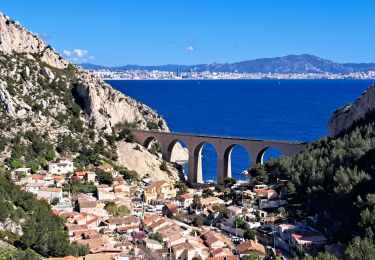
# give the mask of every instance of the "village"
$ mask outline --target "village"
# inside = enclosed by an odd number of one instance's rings
[[[323,248],[340,259],[345,248],[342,244],[330,244],[328,239],[315,227],[316,220],[313,215],[303,219],[292,219],[285,210],[288,203],[273,186],[282,185],[284,181],[271,185],[259,184],[255,185],[249,181],[236,182],[233,178],[226,178],[224,185],[208,185],[198,188],[189,188],[184,182],[172,183],[154,180],[150,177],[137,181],[125,177],[110,164],[103,164],[89,170],[75,169],[73,158],[62,157],[48,164],[48,170],[42,170],[32,173],[31,168],[20,168],[12,170],[12,177],[17,185],[50,203],[54,214],[65,221],[65,226],[71,241],[88,247],[90,253],[80,259],[182,259],[186,260],[199,259],[291,259],[303,253],[309,255]],[[50,259],[78,259],[74,257]]]

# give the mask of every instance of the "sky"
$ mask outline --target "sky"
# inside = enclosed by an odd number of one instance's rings
[[[80,63],[86,62],[110,66],[130,64],[149,65],[172,64],[227,63],[266,57],[276,57],[291,54],[312,54],[338,62],[375,62],[375,1],[371,0],[195,0],[184,1],[178,0],[63,0],[0,0],[0,11],[17,21],[51,45],[63,56],[73,62]]]

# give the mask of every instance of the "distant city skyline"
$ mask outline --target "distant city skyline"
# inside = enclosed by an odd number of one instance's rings
[[[375,53],[373,45],[375,39],[374,18],[375,2],[369,0],[357,1],[320,0],[312,1],[279,1],[275,0],[255,1],[238,0],[234,1],[209,0],[203,1],[193,0],[185,2],[173,1],[153,1],[149,0],[131,1],[114,0],[110,1],[49,1],[45,0],[33,1],[8,0],[1,3],[0,11],[16,20],[50,44],[64,57],[75,63],[90,63],[111,66],[130,64],[149,65],[172,64],[228,63],[267,57],[276,57],[291,54],[307,53],[341,63],[350,62],[375,62]]]

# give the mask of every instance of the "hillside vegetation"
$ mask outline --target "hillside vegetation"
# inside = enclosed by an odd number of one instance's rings
[[[30,249],[25,254],[32,254],[30,250],[32,250],[43,256],[85,255],[89,252],[86,247],[76,244],[70,244],[66,230],[64,230],[63,220],[58,217],[53,215],[49,204],[44,200],[37,200],[34,194],[24,191],[14,184],[10,177],[11,176],[2,170],[0,173],[0,222],[4,226],[0,230],[0,239],[19,248],[17,249],[25,250]],[[22,255],[22,252],[17,252]]]
[[[335,138],[325,137],[311,144],[302,152],[294,157],[284,157],[270,161],[263,166],[258,165],[252,169],[251,173],[258,182],[275,183],[278,179],[289,180],[288,184],[278,188],[289,200],[289,206],[287,210],[289,216],[302,219],[308,216],[318,216],[317,228],[325,233],[333,242],[337,241],[348,243],[352,241],[353,245],[347,250],[347,259],[372,259],[368,253],[375,252],[374,238],[375,228],[375,123],[373,114],[369,113],[366,117],[357,122],[354,122],[352,127]],[[366,252],[367,256],[355,257],[349,250]]]

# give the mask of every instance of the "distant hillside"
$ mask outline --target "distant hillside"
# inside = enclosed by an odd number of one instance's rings
[[[183,72],[192,69],[198,72],[204,71],[221,72],[236,72],[259,73],[281,73],[285,74],[292,73],[339,73],[346,74],[352,72],[359,72],[371,70],[375,70],[375,63],[338,63],[312,55],[306,54],[300,55],[290,55],[281,57],[269,58],[264,58],[233,63],[216,63],[208,64],[186,65],[182,65],[172,64],[152,66],[130,65],[132,64],[121,66],[109,67],[87,63],[80,64],[83,68],[90,69],[101,69],[124,70],[149,70],[172,71],[176,71],[178,67],[181,72]]]

